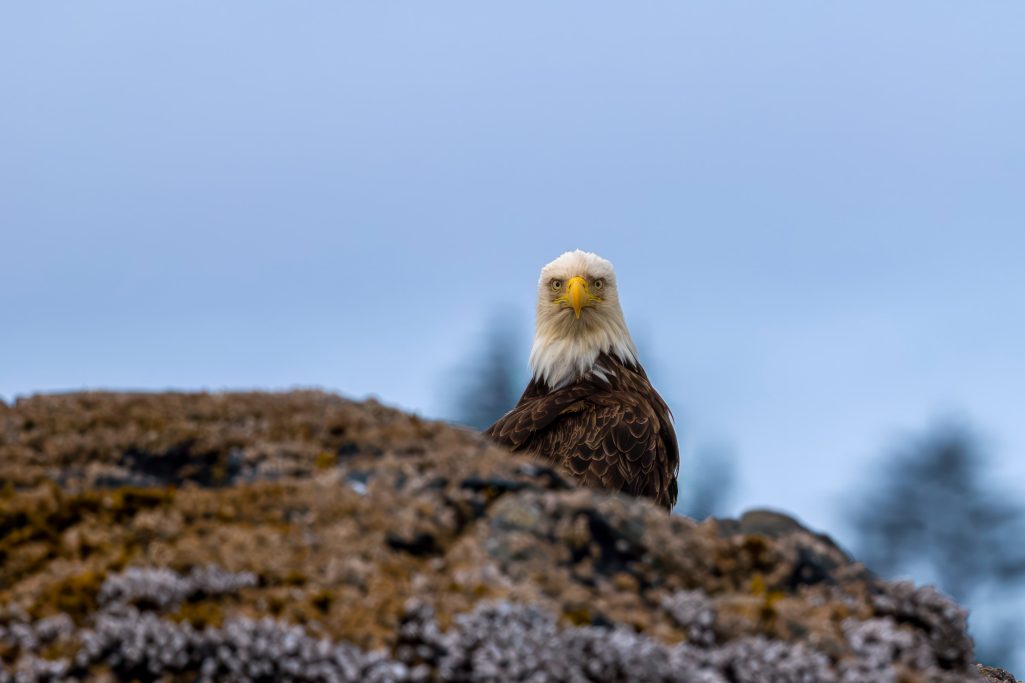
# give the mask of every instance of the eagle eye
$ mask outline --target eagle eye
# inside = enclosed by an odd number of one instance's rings
[[[604,283],[603,279],[599,278],[594,280],[592,285],[596,290],[600,290],[604,287]]]
[[[563,283],[560,279],[552,279],[550,285],[553,291],[557,291],[561,290]]]

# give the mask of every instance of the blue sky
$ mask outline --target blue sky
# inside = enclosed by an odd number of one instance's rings
[[[735,507],[779,506],[843,537],[836,508],[895,439],[949,415],[964,417],[990,439],[1004,482],[1025,493],[1025,86],[1025,5],[1019,2],[645,3],[396,4],[113,2],[68,4],[8,3],[0,11],[0,311],[0,397],[77,388],[280,388],[315,385],[444,417],[452,371],[476,352],[484,325],[496,309],[519,315],[526,364],[536,275],[540,266],[568,248],[594,250],[616,263],[626,317],[649,355],[654,377],[678,415],[686,454],[722,444],[737,454],[740,485]]]

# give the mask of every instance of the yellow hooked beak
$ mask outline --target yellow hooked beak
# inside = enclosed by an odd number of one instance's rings
[[[592,298],[597,298],[590,294],[588,285],[585,279],[579,276],[575,276],[568,281],[567,288],[566,298],[568,302],[574,310],[576,319],[579,319],[583,308],[591,303]]]

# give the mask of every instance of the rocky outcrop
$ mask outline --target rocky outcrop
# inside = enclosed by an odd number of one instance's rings
[[[634,499],[575,488],[546,464],[504,452],[466,430],[316,391],[284,394],[82,394],[36,397],[0,409],[0,663],[0,680],[37,680],[550,681],[858,682],[1014,680],[974,666],[962,609],[932,589],[880,581],[829,540],[781,514],[756,510],[737,520],[690,521]]]

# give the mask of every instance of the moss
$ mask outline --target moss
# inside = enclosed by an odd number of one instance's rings
[[[566,622],[574,626],[583,626],[592,624],[592,615],[589,609],[581,606],[563,611],[563,616]]]
[[[185,602],[169,617],[175,622],[187,622],[196,628],[217,627],[223,625],[225,617],[223,606],[211,601],[203,601],[199,602]]]
[[[307,583],[308,579],[307,575],[297,570],[290,570],[282,579],[283,585],[290,586],[303,586]]]
[[[775,622],[778,616],[777,604],[786,596],[782,591],[769,591],[766,595],[760,611],[760,618],[763,623],[768,626]]]
[[[337,465],[337,454],[327,451],[322,451],[316,455],[314,462],[315,469],[322,471],[330,469]]]
[[[221,485],[225,483],[229,480],[229,469],[227,464],[223,458],[219,458],[209,467],[209,480],[212,485]]]
[[[44,647],[40,650],[39,655],[43,660],[54,661],[59,660],[73,654],[75,651],[74,647],[67,644],[54,642]]]
[[[24,578],[44,568],[57,557],[77,561],[88,560],[98,566],[110,567],[125,563],[146,544],[145,533],[131,529],[127,524],[141,512],[170,505],[174,501],[175,491],[165,488],[128,488],[100,491],[86,491],[68,495],[53,483],[16,495],[0,505],[0,589],[11,588]],[[67,532],[72,529],[85,529],[87,533],[68,536]],[[73,608],[81,613],[83,607],[72,597]],[[43,606],[53,600],[42,599]]]
[[[762,572],[766,572],[770,570],[774,564],[770,542],[766,537],[759,535],[746,535],[742,543],[742,549],[748,566],[755,571]]]
[[[17,496],[0,510],[0,547],[8,548],[30,541],[44,539],[55,541],[63,531],[89,517],[97,515],[106,521],[123,522],[133,517],[142,511],[169,504],[174,500],[174,490],[167,488],[124,488],[111,491],[88,491],[69,496],[64,494],[56,485],[50,484],[45,495],[38,491],[30,495]]]
[[[750,589],[751,593],[757,596],[761,596],[767,594],[767,587],[764,576],[760,573],[755,573],[752,577],[750,583]]]
[[[762,600],[759,610],[759,619],[763,625],[771,625],[778,616],[778,612],[777,607],[778,603],[786,597],[784,592],[769,587],[764,576],[760,573],[755,573],[751,580],[751,593]]]
[[[98,595],[104,579],[105,573],[93,570],[89,570],[72,576],[49,586],[42,592],[31,611],[38,618],[64,612],[74,619],[79,620],[96,610],[98,603]]]
[[[287,600],[284,596],[276,594],[272,594],[267,597],[267,608],[270,614],[277,616],[281,615],[287,604]]]
[[[172,487],[146,488],[124,487],[110,492],[110,509],[116,520],[121,521],[133,517],[140,512],[151,509],[168,505],[174,500],[175,493]]]
[[[21,542],[31,539],[39,530],[39,520],[38,516],[23,510],[0,511],[0,547],[16,545]]]
[[[334,595],[332,591],[328,590],[321,590],[314,593],[310,600],[312,606],[322,614],[328,613],[334,600]]]

